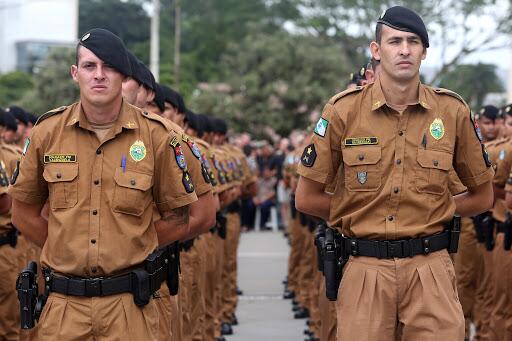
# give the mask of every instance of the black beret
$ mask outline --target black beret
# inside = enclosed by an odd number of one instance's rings
[[[28,125],[29,121],[28,115],[27,114],[23,108],[16,106],[12,106],[8,108],[5,111],[11,114],[16,119],[25,125]]]
[[[362,66],[357,73],[351,73],[350,75],[350,79],[349,84],[355,84],[359,85],[361,81],[366,79],[366,74],[365,76],[366,70],[366,66]]]
[[[380,17],[377,22],[388,26],[397,30],[414,33],[418,35],[426,48],[430,47],[429,46],[429,42],[428,33],[424,23],[420,16],[413,11],[407,8],[400,6],[395,6],[386,10]]]
[[[177,109],[179,109],[179,100],[180,96],[179,93],[168,87],[164,85],[160,85],[165,101],[166,102],[170,103],[171,105]]]
[[[142,71],[139,66],[140,62],[130,51],[127,51],[128,58],[130,62],[130,67],[132,72],[131,77],[135,80],[140,84],[143,84],[142,77]]]
[[[227,132],[227,124],[225,120],[221,118],[212,118],[213,126],[213,132],[218,133],[225,135]]]
[[[8,130],[10,130],[16,132],[18,128],[18,126],[15,117],[8,112],[3,112],[2,117],[3,118],[1,124]]]
[[[155,94],[154,101],[155,103],[159,108],[162,113],[165,109],[165,100],[161,85],[157,83],[155,83],[155,88],[154,90]]]
[[[481,117],[485,117],[492,120],[496,120],[498,117],[499,113],[499,109],[496,107],[492,105],[487,105],[480,109],[480,110],[477,115],[477,119],[480,119]]]
[[[199,121],[201,122],[202,128],[204,133],[210,133],[213,131],[211,119],[207,116],[203,114],[199,114],[198,117]]]
[[[142,79],[141,81],[145,88],[155,91],[156,83],[155,79],[151,71],[150,70],[144,63],[140,62],[139,67],[141,71],[141,75]]]
[[[196,131],[198,136],[202,136],[204,132],[203,125],[203,121],[200,117],[200,115],[196,114],[189,110],[187,110],[186,114],[186,118],[188,122],[188,126]]]
[[[131,66],[126,48],[122,40],[116,35],[106,29],[94,28],[83,35],[78,44],[88,49],[104,62],[110,65],[122,74],[126,76],[132,76]]]
[[[38,117],[31,113],[27,113],[29,120],[29,122],[33,124],[34,126],[37,123]]]

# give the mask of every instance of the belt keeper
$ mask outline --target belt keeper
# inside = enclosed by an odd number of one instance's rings
[[[353,256],[357,256],[358,252],[357,243],[358,245],[357,240],[353,239],[351,239],[350,242],[351,255]]]
[[[425,255],[429,254],[430,252],[430,246],[429,239],[427,238],[422,240],[423,247],[423,251]]]

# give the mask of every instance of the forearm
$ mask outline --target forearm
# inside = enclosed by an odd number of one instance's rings
[[[329,220],[331,200],[332,196],[329,194],[325,193],[325,185],[306,178],[302,178],[298,181],[295,199],[295,206],[297,210],[305,214],[320,218],[324,220]]]
[[[506,193],[504,188],[502,187],[497,186],[493,184],[494,195],[496,199],[505,199],[505,195]]]
[[[176,241],[189,239],[190,232],[189,221],[189,206],[186,206],[174,209],[169,212],[161,213],[162,218],[154,223],[158,239],[159,246],[166,246]]]
[[[494,196],[493,193],[493,189],[490,182],[477,187],[478,188],[473,189],[468,189],[468,191],[455,196],[454,197],[455,202],[456,206],[456,214],[465,217],[474,216],[487,211],[492,208]]]
[[[12,223],[23,235],[26,238],[38,246],[42,248],[46,241],[48,233],[48,222],[41,215],[41,210],[42,206],[24,204],[20,202],[13,201],[12,210]],[[30,209],[26,208],[30,206]]]
[[[2,194],[0,197],[0,215],[7,214],[11,208],[11,200],[9,195],[7,194]]]
[[[189,239],[197,236],[201,234],[209,231],[209,229],[215,225],[215,220],[216,206],[215,199],[211,192],[207,192],[199,197],[198,200],[190,205]]]

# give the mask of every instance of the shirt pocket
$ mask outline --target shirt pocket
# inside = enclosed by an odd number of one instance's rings
[[[343,149],[342,154],[343,155],[345,186],[349,191],[360,192],[377,191],[381,185],[382,170],[381,159],[381,146],[358,146],[356,147],[350,147]]]
[[[51,209],[62,209],[74,207],[77,203],[78,199],[78,164],[74,163],[70,164],[62,163],[57,163],[53,164],[46,164],[43,173],[43,178],[47,181],[49,189],[49,201]]]
[[[152,175],[151,175],[129,170],[123,171],[122,168],[117,168],[114,175],[115,185],[113,204],[113,208],[114,212],[137,216],[141,216],[152,200],[150,188],[152,187]]]
[[[453,155],[449,152],[436,150],[422,149],[418,149],[417,160],[418,165],[415,174],[415,178],[416,190],[421,193],[426,193],[440,195],[444,193],[448,185],[449,171],[452,167]]]

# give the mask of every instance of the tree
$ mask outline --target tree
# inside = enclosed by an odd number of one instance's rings
[[[456,66],[452,71],[445,74],[441,79],[440,86],[453,90],[461,95],[475,111],[479,110],[484,104],[485,97],[490,93],[502,92],[504,89],[496,73],[496,66],[492,64],[485,64],[479,63],[475,65],[465,64]]]
[[[70,75],[70,66],[75,63],[75,50],[72,48],[56,48],[51,51],[45,61],[40,65],[39,70],[33,77],[34,88],[27,92],[20,101],[20,105],[28,110],[33,112],[37,115],[42,114],[54,108],[64,105],[68,105],[76,101],[79,96],[79,91],[77,86],[72,79]]]
[[[228,84],[214,86],[198,91],[196,96],[192,98],[193,106],[201,112],[210,113],[227,118],[238,132],[250,126],[252,132],[260,135],[264,133],[264,128],[270,126],[279,134],[284,135],[299,127],[305,128],[310,122],[311,112],[319,112],[331,96],[345,87],[350,72],[355,69],[355,65],[350,62],[344,49],[333,41],[326,38],[319,38],[309,35],[295,35],[281,29],[270,33],[260,27],[255,26],[252,31],[238,44],[230,44],[218,67],[226,73],[222,76]]]
[[[24,94],[33,87],[32,78],[29,74],[18,71],[14,72],[8,73],[0,76],[0,106],[5,107],[15,104],[19,101]]]

